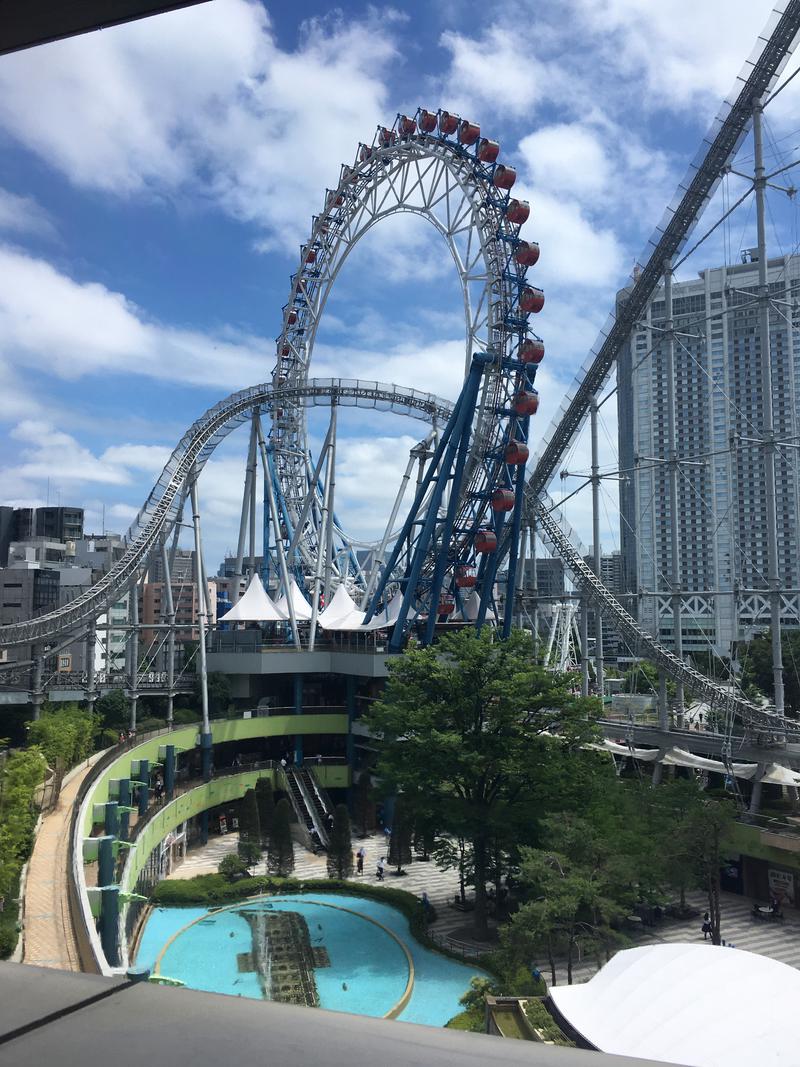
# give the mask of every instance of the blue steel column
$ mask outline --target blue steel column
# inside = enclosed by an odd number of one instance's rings
[[[149,802],[149,760],[139,760],[139,769],[138,780],[140,784],[138,790],[138,813],[140,818],[145,817]]]
[[[464,419],[472,419],[479,380],[485,366],[493,358],[487,354],[474,354],[470,372],[459,399],[458,413],[454,412],[443,436],[443,442],[447,438],[446,452],[440,466],[435,488],[430,499],[424,525],[415,545],[411,568],[406,580],[402,605],[389,642],[389,652],[400,651],[406,618],[418,583],[427,550],[438,520],[438,512],[448,473],[452,467],[464,425]]]
[[[118,800],[119,804],[119,835],[122,840],[128,840],[130,835],[129,820],[130,822],[130,812],[124,809],[130,808],[131,804],[131,787],[129,778],[120,779]]]
[[[105,804],[104,823],[105,834],[117,837],[119,833],[119,804],[115,801],[110,801]]]
[[[165,750],[164,775],[164,781],[165,793],[167,801],[171,801],[174,796],[175,772],[175,745],[166,745]]]
[[[515,501],[512,517],[512,526],[510,538],[506,598],[503,626],[503,638],[509,638],[513,619],[513,611],[520,538],[526,481],[526,467],[523,463],[516,468]],[[518,420],[518,427],[521,432],[523,440],[527,443],[529,430],[529,417]]]
[[[101,887],[100,935],[103,951],[107,961],[112,966],[118,966],[120,962],[118,938],[119,918],[119,886],[115,885]]]
[[[102,887],[108,886],[114,883],[114,869],[115,865],[113,849],[114,837],[109,834],[98,839],[98,885]]]
[[[303,711],[303,675],[300,673],[295,673],[293,677],[293,691],[294,715],[300,715]],[[295,738],[295,765],[302,766],[304,754],[303,747],[303,735],[296,731]]]

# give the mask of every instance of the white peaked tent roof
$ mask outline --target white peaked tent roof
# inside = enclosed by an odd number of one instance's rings
[[[318,618],[318,623],[323,629],[338,630],[354,630],[359,628],[363,622],[365,613],[358,610],[343,583],[337,589],[330,603]]]
[[[295,619],[299,621],[307,621],[311,619],[312,613],[311,607],[301,592],[292,576],[289,583],[289,588]],[[286,619],[290,618],[287,598],[285,594],[277,601],[277,609],[283,613],[282,618]]]
[[[695,1067],[744,1067],[795,1063],[797,1040],[797,1005],[800,998],[800,972],[787,964],[743,950],[700,943],[646,946],[618,952],[590,981],[582,984],[553,986],[549,993],[559,1013],[589,1042],[603,1052]]]
[[[481,598],[474,588],[469,596],[462,601],[462,610],[459,614],[464,621],[473,622],[477,620],[481,604]],[[490,607],[486,614],[486,621],[496,621],[496,614]]]
[[[359,628],[364,631],[371,631],[388,628],[394,625],[399,615],[402,605],[403,598],[402,594],[398,592],[394,596],[384,610],[376,615],[364,626]],[[408,611],[407,620],[409,622],[415,618],[418,612],[413,608]]]
[[[256,572],[252,577],[246,590],[234,607],[221,618],[220,622],[260,622],[283,621],[286,617],[265,591],[259,576]]]

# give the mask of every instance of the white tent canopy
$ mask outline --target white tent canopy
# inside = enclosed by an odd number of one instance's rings
[[[711,771],[727,775],[732,769],[734,776],[745,779],[752,779],[756,773],[758,765],[754,763],[731,764],[730,770],[724,762],[693,754],[681,748],[674,747],[665,754],[663,762],[669,765],[687,767]]]
[[[337,589],[330,603],[317,619],[321,629],[332,630],[354,630],[359,628],[363,622],[366,613],[359,611],[343,583]]]
[[[218,620],[224,622],[267,622],[284,621],[286,617],[265,591],[259,575],[254,573],[246,590],[234,607]]]
[[[772,784],[791,786],[796,786],[800,785],[800,774],[781,765],[772,763],[761,777],[760,781]]]
[[[365,625],[359,629],[367,632],[390,627],[394,625],[401,610],[403,598],[402,594],[398,592],[393,597],[383,611],[378,613]],[[416,609],[411,609],[406,617],[410,622],[417,614]]]
[[[311,607],[301,592],[296,583],[293,577],[289,581],[289,591],[296,621],[307,621],[311,619],[312,613]],[[287,597],[285,593],[277,603],[277,609],[283,613],[282,618],[287,619],[290,617]]]

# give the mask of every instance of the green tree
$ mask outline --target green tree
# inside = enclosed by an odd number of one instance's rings
[[[610,947],[618,938],[611,924],[624,916],[634,901],[632,882],[635,867],[614,840],[609,840],[600,828],[589,820],[567,813],[546,819],[545,832],[549,844],[542,848],[523,848],[520,879],[530,897],[514,916],[510,927],[504,934],[507,948],[512,944],[530,956],[544,950],[550,966],[552,984],[557,983],[555,956],[567,954],[567,982],[572,983],[572,968],[577,946],[598,956],[604,951],[607,957]]]
[[[329,841],[327,861],[327,869],[329,877],[342,880],[351,877],[353,869],[353,856],[350,821],[346,805],[338,804],[334,811],[334,819]]]
[[[47,765],[44,755],[38,747],[32,746],[26,750],[14,752],[6,759],[0,770],[0,899],[6,897],[16,883],[23,863],[30,853],[37,816],[37,811],[34,801],[35,790],[44,781]]]
[[[287,876],[294,870],[294,854],[290,820],[291,812],[289,801],[284,797],[277,803],[269,840],[268,853],[268,867],[271,872],[283,877]]]
[[[732,829],[734,815],[730,802],[707,798],[689,811],[684,821],[685,850],[695,858],[697,882],[706,894],[713,945],[721,945],[720,869],[723,856],[723,842]]]
[[[470,844],[475,886],[474,935],[483,940],[488,934],[486,883],[489,873],[491,843],[501,832],[501,825],[524,809],[528,812],[539,771],[553,745],[572,750],[595,735],[590,719],[600,710],[598,701],[576,698],[571,677],[547,672],[535,663],[530,636],[515,630],[508,640],[499,640],[488,626],[478,633],[471,629],[445,637],[435,646],[410,650],[392,664],[384,696],[369,712],[364,720],[378,741],[378,772],[387,788],[425,798],[441,832],[463,837]],[[558,741],[543,735],[558,733]]]
[[[108,692],[99,697],[95,703],[95,711],[99,718],[103,729],[119,730],[127,727],[129,718],[128,704],[123,690],[116,689]]]
[[[395,801],[391,832],[389,841],[388,862],[391,866],[395,866],[397,875],[404,873],[402,870],[403,864],[410,864],[412,860],[411,844],[413,835],[413,826],[411,820],[411,812],[403,796],[399,795]]]
[[[209,718],[222,718],[227,716],[231,703],[231,688],[229,676],[221,672],[209,672],[207,676]],[[201,708],[201,679],[199,674],[196,674],[194,684],[194,697],[197,708]]]
[[[249,871],[249,864],[237,854],[232,853],[223,857],[218,866],[218,872],[227,881],[232,883],[248,875]]]
[[[259,818],[261,846],[265,848],[268,844],[275,811],[275,805],[272,781],[265,776],[257,780],[255,789]]]
[[[257,862],[261,854],[261,834],[258,807],[255,788],[246,791],[240,805],[239,814],[239,834],[238,855],[250,866]]]
[[[54,768],[59,764],[66,770],[85,759],[90,755],[94,748],[93,741],[98,725],[97,718],[88,711],[73,703],[62,705],[44,705],[40,719],[30,723],[29,741],[39,746],[50,766]]]
[[[742,684],[749,690],[755,690],[769,701],[774,703],[774,678],[772,668],[772,643],[770,630],[746,643],[739,644],[738,657],[742,664]],[[784,697],[786,710],[794,716],[800,715],[800,676],[797,669],[800,664],[800,632],[787,630],[782,635],[781,642],[783,661],[787,668],[784,673]]]

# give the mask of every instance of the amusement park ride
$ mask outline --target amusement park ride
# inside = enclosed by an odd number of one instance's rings
[[[539,259],[539,247],[527,232],[530,205],[514,195],[516,173],[477,124],[442,110],[400,116],[359,149],[315,215],[284,305],[272,381],[233,394],[206,411],[183,435],[128,533],[124,555],[97,583],[62,608],[0,628],[0,646],[32,645],[31,689],[35,706],[41,702],[43,660],[68,643],[85,639],[94,648],[96,621],[110,603],[137,587],[156,558],[164,571],[167,690],[173,694],[174,616],[169,577],[185,515],[191,512],[198,588],[206,591],[198,481],[208,458],[233,429],[250,425],[237,555],[237,573],[255,575],[259,466],[264,483],[263,578],[279,602],[264,594],[299,655],[314,650],[320,628],[359,632],[384,629],[389,653],[401,650],[413,620],[423,644],[448,620],[496,625],[506,635],[511,627],[527,543],[538,537],[567,564],[577,589],[607,625],[619,628],[632,650],[650,659],[679,686],[774,743],[785,738],[780,665],[780,588],[776,550],[770,552],[769,591],[775,647],[776,707],[765,709],[703,675],[642,628],[599,580],[599,537],[595,537],[595,568],[587,565],[545,491],[588,414],[596,418],[596,403],[622,347],[662,278],[671,302],[671,278],[679,253],[752,124],[755,134],[755,192],[758,216],[763,393],[763,451],[767,492],[772,494],[771,550],[776,546],[769,340],[769,311],[764,228],[765,175],[761,145],[761,112],[800,30],[800,0],[783,0],[740,78],[735,96],[725,103],[641,260],[641,266],[554,421],[535,460],[529,462],[529,425],[541,402],[534,383],[546,347],[532,325],[546,298],[529,273]],[[405,211],[422,217],[436,228],[446,243],[461,283],[466,327],[465,382],[455,403],[413,389],[370,381],[309,377],[314,346],[330,293],[347,258],[362,237],[385,218]],[[369,547],[350,538],[337,518],[335,503],[337,412],[343,406],[400,414],[429,422],[431,428],[411,454],[382,537]],[[330,422],[319,454],[313,458],[307,435],[307,411],[312,406],[330,407]],[[200,596],[198,666],[205,681],[208,604]],[[499,570],[506,571],[502,613],[493,600]],[[95,700],[96,687],[90,655],[85,697]],[[666,459],[675,465],[674,419]],[[669,305],[665,335],[668,347],[674,343]],[[138,641],[135,617],[130,640]]]

